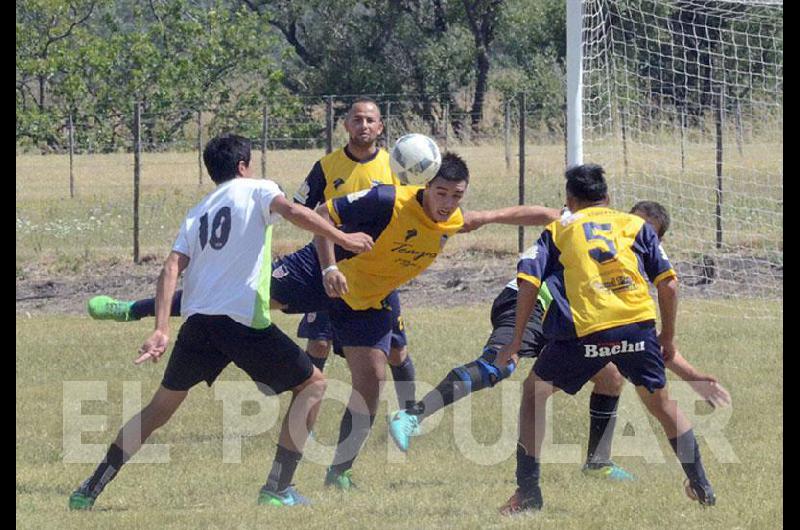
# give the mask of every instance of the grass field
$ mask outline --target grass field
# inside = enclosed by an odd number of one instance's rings
[[[95,467],[91,464],[65,463],[63,433],[74,428],[72,415],[65,417],[64,381],[98,381],[107,384],[107,399],[82,403],[81,415],[106,415],[105,430],[83,433],[82,443],[107,444],[121,425],[124,381],[145,403],[160,381],[164,364],[133,366],[134,349],[150,330],[151,322],[120,324],[93,321],[83,316],[18,317],[16,324],[16,467],[16,523],[19,528],[248,528],[256,526],[326,528],[546,527],[579,528],[774,528],[782,525],[783,407],[782,326],[777,318],[743,328],[738,312],[716,309],[716,319],[681,318],[680,344],[685,355],[703,369],[716,374],[733,395],[733,406],[709,441],[703,435],[710,411],[702,402],[686,409],[699,416],[696,424],[707,469],[718,496],[718,506],[704,511],[682,493],[682,473],[654,421],[645,419],[630,387],[623,395],[616,435],[617,461],[638,476],[636,483],[613,485],[582,477],[578,462],[543,464],[544,512],[504,521],[494,512],[514,490],[513,445],[520,384],[529,362],[508,383],[476,394],[467,407],[453,408],[431,418],[432,431],[414,441],[405,462],[388,439],[384,414],[394,407],[394,391],[389,384],[375,427],[354,469],[360,488],[347,495],[321,487],[326,461],[317,451],[300,465],[295,483],[317,503],[313,509],[271,509],[254,505],[273,456],[278,425],[241,443],[241,463],[223,463],[223,413],[213,388],[197,387],[172,422],[153,436],[149,442],[169,445],[170,463],[129,464],[100,498],[93,513],[69,513],[66,507],[67,495]],[[450,368],[477,356],[489,329],[486,304],[451,309],[411,308],[405,312],[420,386],[435,384]],[[553,442],[580,445],[572,450],[582,456],[586,442],[588,387],[574,397],[556,396],[553,406]],[[320,445],[333,445],[343,404],[330,398],[324,404],[315,432]],[[326,368],[334,398],[350,380],[344,362],[336,357]],[[220,381],[242,381],[246,376],[236,368],[227,368]],[[297,319],[277,314],[278,325],[291,332]],[[244,406],[242,414],[258,414],[258,406]],[[465,418],[471,418],[472,429],[463,430]],[[655,453],[665,463],[651,463]],[[136,412],[135,403],[125,414]],[[287,405],[281,398],[281,414]]]

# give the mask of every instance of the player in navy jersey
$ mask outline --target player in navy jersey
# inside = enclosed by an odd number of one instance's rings
[[[715,504],[716,499],[703,467],[698,446],[690,424],[667,391],[663,362],[672,360],[677,351],[675,343],[678,292],[676,275],[652,227],[639,217],[610,209],[603,168],[588,163],[566,171],[566,197],[570,215],[548,225],[534,246],[527,251],[518,262],[518,294],[514,338],[499,351],[495,363],[501,369],[515,359],[521,347],[527,322],[542,284],[546,284],[553,298],[543,322],[543,333],[547,341],[523,387],[523,398],[520,413],[520,433],[517,451],[517,490],[500,510],[505,515],[542,508],[543,502],[539,481],[541,448],[545,430],[545,404],[550,395],[559,390],[573,394],[609,363],[614,363],[622,374],[632,382],[646,407],[660,422],[686,474],[686,494],[706,507]],[[656,308],[648,288],[648,281],[656,286],[661,317],[661,333],[655,330]]]

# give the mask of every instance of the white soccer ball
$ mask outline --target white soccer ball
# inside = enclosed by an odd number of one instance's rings
[[[441,165],[441,153],[436,143],[430,137],[416,133],[412,133],[400,137],[395,143],[390,153],[390,167],[403,184],[424,184],[436,175]]]

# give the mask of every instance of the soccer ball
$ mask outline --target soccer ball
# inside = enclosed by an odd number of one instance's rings
[[[400,137],[395,143],[390,153],[390,167],[403,184],[424,184],[435,176],[441,164],[441,153],[436,143],[430,137],[420,134],[412,133]]]

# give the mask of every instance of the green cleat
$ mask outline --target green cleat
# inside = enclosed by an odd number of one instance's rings
[[[127,322],[139,319],[133,318],[130,311],[135,302],[117,300],[109,296],[101,295],[92,298],[88,301],[87,308],[90,315],[93,319],[100,320],[113,320],[119,322]]]
[[[608,463],[596,464],[584,464],[582,471],[585,476],[619,482],[632,481],[636,478],[630,473],[612,462],[606,462]]]
[[[338,474],[331,466],[327,470],[324,483],[325,486],[334,486],[338,489],[344,491],[355,489],[356,486],[352,479],[352,470],[348,469]]]
[[[408,450],[410,437],[419,435],[420,431],[419,426],[419,421],[417,416],[409,413],[404,410],[400,410],[392,414],[389,421],[389,431],[392,439],[400,450],[404,452]]]
[[[260,491],[257,503],[260,505],[281,506],[307,506],[311,505],[310,500],[302,495],[291,485],[279,492],[275,492],[267,488],[267,486],[263,486]]]
[[[72,493],[69,498],[69,510],[91,510],[96,499],[96,498],[78,489]]]

